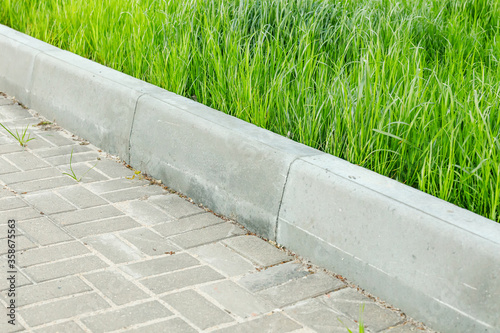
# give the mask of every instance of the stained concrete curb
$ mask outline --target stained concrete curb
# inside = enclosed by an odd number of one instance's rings
[[[202,105],[49,45],[0,25],[0,90],[15,96],[28,106],[95,144],[122,157],[135,167],[157,178],[217,212],[236,219],[250,229],[352,280],[367,290],[399,307],[411,316],[443,332],[500,332],[500,226],[494,222],[367,170],[282,137]]]

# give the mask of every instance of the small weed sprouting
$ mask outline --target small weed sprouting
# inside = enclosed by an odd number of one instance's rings
[[[72,167],[72,161],[73,149],[72,149],[70,157],[70,163],[69,163],[71,174],[69,173],[64,172],[63,174],[67,175],[75,180],[75,181],[80,182],[83,177],[91,170],[97,165],[97,163],[86,171],[86,172],[82,174],[82,176],[78,178],[75,173]]]
[[[364,333],[365,331],[363,319],[364,307],[365,305],[363,304],[361,305],[360,306],[360,312],[358,324],[358,333]],[[354,333],[339,319],[338,319],[346,328],[349,333]]]
[[[22,147],[26,147],[28,142],[35,139],[36,138],[31,138],[31,134],[27,132],[29,125],[22,131],[20,132],[16,129],[15,133],[7,127],[1,123],[0,122],[0,126],[2,126],[11,136],[17,140]]]

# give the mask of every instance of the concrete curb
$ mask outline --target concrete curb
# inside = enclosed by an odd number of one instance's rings
[[[399,307],[409,315],[443,332],[500,332],[500,226],[494,222],[360,167],[292,141],[192,101],[52,46],[0,25],[0,90],[15,96],[28,106],[111,153],[117,154],[136,168],[162,180],[170,186],[219,213],[234,218],[250,229],[348,278],[367,290]]]

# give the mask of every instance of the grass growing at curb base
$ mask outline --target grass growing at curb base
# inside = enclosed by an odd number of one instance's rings
[[[179,94],[193,98],[204,104],[387,176],[494,220],[500,222],[500,3],[495,0],[422,0],[418,1],[364,0],[327,1],[315,0],[134,0],[88,0],[5,0],[0,3],[0,22],[40,39]]]
[[[64,173],[62,174],[67,175],[71,178],[78,182],[80,182],[85,175],[86,174],[94,168],[97,164],[97,163],[81,175],[81,177],[78,177],[75,173],[72,167],[72,161],[73,149],[72,149],[70,157],[69,165],[71,173]]]

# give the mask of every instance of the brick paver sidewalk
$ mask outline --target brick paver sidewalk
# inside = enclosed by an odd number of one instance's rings
[[[0,127],[0,214],[1,218],[0,301],[6,315],[0,316],[0,332],[202,332],[347,332],[346,326],[356,332],[360,306],[364,304],[363,316],[369,332],[423,332],[407,322],[404,316],[373,301],[331,274],[305,264],[270,243],[250,234],[238,224],[223,219],[143,178],[94,147],[64,131],[45,124],[10,99],[0,96],[0,122],[10,128],[20,131],[29,125],[28,130],[35,139],[24,150],[4,129]],[[8,238],[15,230],[15,267],[10,267]],[[79,183],[62,172],[71,173],[69,164],[72,151],[72,168],[78,178],[96,163]],[[15,303],[15,326],[8,323],[12,299]],[[15,220],[15,229],[9,228],[8,220]]]

